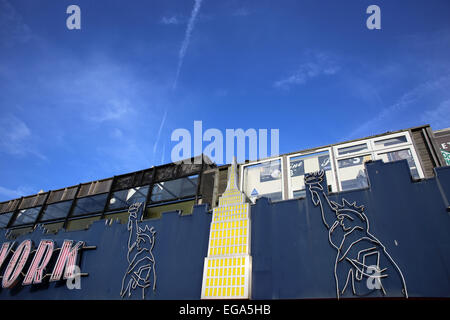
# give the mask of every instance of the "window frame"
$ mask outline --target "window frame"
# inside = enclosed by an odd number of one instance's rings
[[[374,152],[375,154],[375,159],[378,160],[382,160],[382,156],[381,155],[386,153],[405,150],[409,150],[410,151],[416,166],[417,171],[419,175],[419,179],[423,179],[424,175],[423,170],[420,164],[419,159],[415,150],[412,145],[406,145],[402,143],[399,147],[392,148],[388,148]],[[408,168],[409,170],[409,165]]]
[[[90,195],[88,195],[80,197],[76,197],[74,200],[73,207],[67,217],[68,220],[72,220],[70,219],[73,218],[87,217],[91,215],[102,215],[104,212],[104,205],[102,209],[98,211],[81,214],[75,214],[75,210],[77,205],[78,200],[87,198],[94,197],[102,195],[106,195],[106,198],[105,203],[107,203],[108,199],[109,192],[103,192],[105,193],[101,193]]]
[[[144,184],[146,185],[131,187],[122,189],[114,191],[111,191],[111,195],[107,199],[106,204],[106,208],[104,212],[105,215],[117,213],[125,210],[126,211],[128,210],[129,206],[122,207],[110,209],[110,202],[113,197],[114,193],[132,189],[149,187],[148,188],[147,193],[145,196],[146,201],[148,197],[150,192],[150,188],[151,188],[153,184]]]
[[[288,184],[288,199],[295,199],[294,195],[293,194],[294,191],[292,185],[292,180],[290,174],[290,170],[291,158],[295,158],[295,157],[312,155],[328,151],[328,155],[329,155],[332,174],[334,183],[331,184],[334,190],[331,192],[336,192],[339,190],[338,187],[338,183],[336,173],[336,166],[333,159],[333,154],[330,146],[327,148],[323,148],[312,151],[306,152],[302,152],[290,155],[286,157],[287,161],[287,165],[286,167],[288,171],[286,174],[287,174]],[[306,191],[306,186],[305,189]]]
[[[39,206],[35,206],[27,208],[19,209],[18,208],[16,212],[15,213],[10,219],[9,223],[10,227],[8,229],[13,228],[15,229],[20,227],[21,228],[31,226],[37,224],[40,217],[40,215],[45,205],[41,205]],[[18,224],[20,225],[15,225],[17,219],[21,213],[22,209],[23,210],[37,209],[38,207],[39,209],[35,218],[33,222]]]
[[[333,146],[333,149],[336,159],[350,158],[361,155],[361,154],[365,154],[373,152],[371,143],[370,143],[369,139],[365,139],[367,140],[362,140],[336,145]],[[355,146],[360,145],[362,144],[366,144],[367,148],[367,149],[360,151],[347,153],[343,155],[339,155],[339,149]]]
[[[179,201],[187,199],[194,197],[195,198],[197,194],[199,185],[200,183],[200,173],[197,173],[193,174],[185,175],[172,179],[159,181],[155,181],[150,184],[149,185],[149,190],[147,196],[148,201],[147,206],[164,204],[165,203],[176,201]],[[153,195],[153,189],[155,185],[166,182],[173,181],[190,177],[192,176],[197,176],[197,184],[195,193],[190,195],[183,196],[183,197],[167,199],[163,200],[156,201],[152,201],[151,199]]]
[[[240,191],[244,194],[250,199],[250,195],[249,197],[243,190],[244,178],[244,168],[247,167],[256,165],[261,164],[266,162],[270,162],[278,160],[280,160],[281,174],[281,191],[282,195],[281,200],[277,200],[272,202],[277,202],[281,201],[286,200],[286,197],[284,188],[285,184],[285,180],[284,175],[285,175],[284,168],[284,163],[283,156],[277,156],[279,157],[270,158],[262,160],[250,162],[245,164],[241,164],[239,170],[240,179],[239,183]]]
[[[339,191],[342,192],[348,191],[359,190],[363,189],[365,188],[343,190],[342,185],[341,172],[340,174],[339,168],[338,161],[345,160],[346,160],[359,157],[370,156],[371,159],[368,161],[373,161],[374,157],[372,152],[368,152],[366,151],[365,153],[344,157],[336,158],[336,166],[337,170],[336,172],[338,181]],[[366,171],[366,175],[369,188],[370,186],[370,182]],[[364,168],[364,170],[366,170],[365,166],[365,162],[363,162]]]
[[[10,216],[8,220],[4,226],[1,226],[0,224],[0,229],[7,229],[8,225],[10,224],[12,220],[15,215],[15,210],[13,211],[8,211],[0,214],[0,216],[10,214]]]
[[[397,133],[375,138],[370,139],[371,144],[372,146],[372,150],[375,152],[382,150],[394,148],[402,148],[405,146],[412,145],[413,143],[410,136],[408,132],[400,132],[402,133]],[[387,140],[393,138],[399,137],[401,136],[405,136],[407,141],[397,144],[390,146],[378,146],[374,143],[384,140]]]
[[[424,175],[422,165],[417,154],[413,141],[409,132],[407,131],[400,132],[364,139],[347,143],[339,144],[333,146],[335,167],[337,179],[338,191],[344,191],[342,189],[341,176],[339,170],[338,161],[366,155],[370,155],[372,161],[378,160],[382,160],[380,155],[389,152],[404,150],[409,149],[413,157],[419,175],[419,179],[423,179]],[[361,144],[366,142],[368,149],[366,150],[339,156],[338,149],[345,147],[349,147]],[[399,137],[401,136],[405,136],[407,141],[387,147],[383,146],[376,146],[375,143],[376,142],[393,138]]]
[[[35,224],[40,223],[45,223],[45,224],[58,222],[63,221],[71,214],[71,212],[72,208],[74,204],[73,202],[77,199],[71,199],[67,200],[62,200],[54,202],[49,203],[45,203],[42,207],[42,211],[35,222]],[[70,206],[66,215],[62,217],[47,220],[43,220],[46,211],[48,206],[50,206],[55,205],[60,203],[64,203],[65,202],[70,202]]]

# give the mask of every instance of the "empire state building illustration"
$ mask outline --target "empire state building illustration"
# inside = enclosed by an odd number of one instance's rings
[[[249,299],[251,296],[251,270],[250,239],[250,205],[245,202],[245,196],[237,187],[236,160],[234,157],[232,165],[228,168],[228,182],[226,190],[219,199],[219,206],[213,209],[213,215],[210,229],[210,233],[208,249],[208,255],[205,259],[204,263],[202,289],[201,296],[202,299]]]

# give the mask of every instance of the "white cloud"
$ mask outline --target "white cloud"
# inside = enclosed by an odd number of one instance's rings
[[[184,19],[179,16],[174,15],[174,16],[167,17],[163,17],[160,21],[161,24],[168,25],[176,25],[185,23],[185,19]]]
[[[115,139],[121,139],[125,136],[124,135],[122,130],[118,128],[114,128],[111,134],[111,136]]]
[[[9,200],[17,198],[28,195],[34,194],[37,192],[34,189],[26,186],[19,186],[18,188],[14,189],[7,188],[2,186],[0,186],[0,195],[4,196],[5,198]]]
[[[0,0],[0,45],[7,47],[10,47],[17,43],[24,43],[28,41],[32,38],[31,30],[28,25],[24,22],[22,17],[8,1],[4,0]]]
[[[311,79],[321,76],[328,76],[333,75],[339,72],[341,68],[331,57],[325,54],[321,53],[317,54],[308,54],[309,58],[307,62],[303,63],[286,77],[282,79],[277,81],[273,84],[275,88],[284,89],[289,89],[294,86],[298,85],[302,85]]]
[[[118,120],[122,119],[134,111],[132,107],[130,107],[128,100],[124,99],[113,99],[108,102],[104,108],[96,110],[94,114],[88,116],[89,119],[96,122],[100,122]]]
[[[89,177],[93,179],[121,172],[133,171],[156,165],[160,158],[159,154],[155,157],[153,153],[153,146],[165,138],[163,128],[159,129],[164,110],[171,107],[171,78],[168,74],[165,80],[153,76],[125,63],[118,63],[107,54],[100,51],[92,54],[86,59],[82,60],[75,57],[61,55],[58,50],[45,50],[51,52],[51,59],[42,59],[42,63],[22,66],[20,70],[7,69],[4,74],[0,74],[0,82],[8,83],[7,95],[2,97],[11,107],[11,113],[28,115],[27,120],[15,117],[9,122],[18,124],[8,124],[6,119],[0,117],[0,151],[21,156],[34,154],[43,158],[41,150],[45,150],[52,154],[60,154],[73,159],[71,166],[90,173]],[[30,73],[30,77],[19,83],[16,79],[16,74],[25,70]],[[28,93],[22,96],[15,95],[18,91]],[[84,168],[84,163],[90,163],[90,168]],[[8,134],[16,138],[9,138]]]
[[[437,93],[450,86],[450,76],[446,76],[424,82],[403,94],[395,103],[381,110],[378,114],[367,121],[362,123],[354,130],[350,134],[345,140],[370,135],[380,131],[380,128],[384,128],[387,121],[392,119],[406,108],[417,102],[424,97],[436,95]],[[425,120],[425,115],[429,115],[433,119],[437,120],[439,115],[448,106],[444,103],[436,109],[427,114],[426,112],[421,120],[429,123],[429,120]]]
[[[431,110],[424,112],[421,118],[422,121],[431,125],[435,130],[442,129],[450,127],[450,99],[444,101],[439,104],[439,106]]]
[[[12,155],[19,156],[34,155],[44,160],[47,158],[37,150],[36,140],[34,138],[30,129],[25,122],[13,115],[5,115],[0,120],[0,152],[4,152]]]

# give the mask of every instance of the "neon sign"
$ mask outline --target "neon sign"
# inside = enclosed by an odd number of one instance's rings
[[[51,282],[70,279],[75,276],[75,272],[77,263],[78,252],[83,249],[95,249],[95,246],[86,246],[84,241],[78,241],[75,245],[73,240],[65,240],[60,248],[55,248],[55,242],[52,240],[41,240],[37,249],[33,250],[33,241],[29,239],[22,241],[14,250],[15,242],[7,242],[3,243],[0,249],[0,268],[4,265],[6,258],[12,254],[6,266],[4,274],[0,277],[2,287],[6,289],[12,288],[20,282],[24,285],[41,284],[47,276]],[[59,254],[54,264],[53,268],[49,265],[53,254],[59,250]],[[31,261],[26,271],[24,269],[30,259]],[[84,273],[79,275],[85,276],[88,274]],[[53,271],[47,274],[47,270]],[[30,257],[34,254],[33,258]]]

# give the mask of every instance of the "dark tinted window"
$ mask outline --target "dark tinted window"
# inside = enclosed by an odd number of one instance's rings
[[[107,194],[101,194],[99,195],[81,198],[77,199],[76,202],[74,210],[72,216],[83,215],[91,213],[95,213],[103,211],[106,202],[107,196]]]
[[[20,210],[12,226],[16,226],[26,224],[30,224],[35,222],[41,208],[40,206],[38,207],[31,208],[27,209],[24,209]]]
[[[138,187],[114,192],[111,197],[110,202],[109,200],[108,210],[116,210],[129,207],[132,204],[140,201],[145,202],[149,188],[149,186],[144,186],[142,187]]]
[[[189,196],[192,196],[196,194],[197,186],[198,175],[196,175],[187,177],[168,181],[160,182],[153,185],[152,193],[151,197],[151,201],[155,202],[176,199]]]
[[[70,208],[72,204],[72,201],[64,201],[66,202],[61,202],[48,205],[44,211],[41,221],[45,221],[62,218],[65,218],[69,212]]]
[[[13,214],[13,212],[6,212],[8,213],[1,214],[0,217],[0,228],[2,228],[6,227],[10,219]]]

